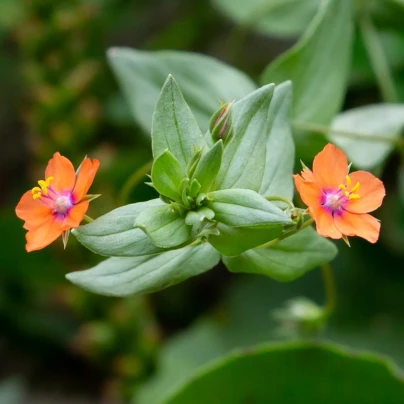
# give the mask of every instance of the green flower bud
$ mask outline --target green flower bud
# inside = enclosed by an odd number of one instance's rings
[[[233,102],[223,104],[213,115],[210,121],[209,128],[213,142],[223,139],[225,145],[230,139],[233,135],[234,131],[232,119],[232,112]]]

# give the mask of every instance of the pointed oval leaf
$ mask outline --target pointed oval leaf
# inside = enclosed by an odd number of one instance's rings
[[[266,146],[270,128],[270,123],[268,119],[268,112],[274,89],[274,85],[267,85],[257,90],[240,100],[234,103],[233,110],[233,118],[234,136],[226,146],[223,154],[222,165],[217,178],[216,185],[217,189],[241,188],[250,189],[256,191],[260,189],[263,176],[266,154]]]
[[[229,189],[211,192],[209,195],[211,201],[209,208],[215,212],[215,220],[231,227],[252,227],[269,228],[292,223],[291,219],[279,208],[254,191],[246,189]]]
[[[294,187],[292,179],[295,149],[290,124],[290,109],[292,101],[292,86],[290,81],[276,85],[269,109],[269,114],[268,119],[270,123],[270,129],[266,144],[265,166],[260,188],[259,193],[264,196],[272,196],[277,195],[292,199],[294,191]]]
[[[359,352],[344,349],[339,346],[325,343],[296,342],[294,343],[272,343],[233,353],[203,368],[189,378],[171,395],[162,401],[166,404],[198,404],[213,403],[228,404],[239,403],[314,404],[329,404],[352,403],[358,404],[379,403],[399,403],[404,401],[404,383],[398,370],[392,362],[374,354]]]
[[[394,148],[394,139],[399,138],[404,128],[404,105],[400,104],[387,104],[381,104],[369,105],[345,111],[336,117],[332,124],[332,126],[329,136],[330,141],[334,143],[346,152],[348,157],[358,168],[367,169],[371,169],[381,164],[384,160]],[[354,137],[338,134],[338,131],[359,133]],[[364,134],[363,138],[359,135]]]
[[[187,246],[177,250],[172,250],[157,254],[139,257],[110,258],[90,269],[66,274],[67,279],[73,283],[83,288],[102,295],[123,296],[153,292],[178,283],[188,278],[207,271],[212,268],[220,261],[220,255],[207,243],[202,243],[197,245]]]
[[[286,80],[292,80],[294,88],[292,115],[295,120],[301,122],[311,122],[329,124],[335,115],[340,109],[347,86],[352,46],[353,24],[352,0],[324,0],[318,12],[312,22],[296,45],[269,64],[262,76],[261,83],[280,83]]]
[[[135,224],[145,232],[156,246],[164,248],[170,248],[178,246],[186,242],[191,236],[191,226],[186,225],[184,218],[169,205],[152,207],[140,213],[136,219]]]
[[[169,150],[166,150],[156,158],[153,164],[151,174],[153,185],[159,193],[175,201],[179,202],[181,201],[180,186],[181,182],[186,176],[185,172],[176,158],[171,154]]]
[[[244,27],[248,27],[264,34],[284,37],[295,36],[299,34],[305,29],[317,10],[321,0],[254,0],[250,1],[240,0],[213,0],[213,4],[222,12],[236,22]]]
[[[153,156],[156,158],[168,149],[179,162],[184,171],[197,150],[203,148],[205,143],[204,138],[195,119],[180,90],[173,77],[169,75],[161,91],[160,96],[157,102],[155,111],[153,115],[152,128],[152,144]]]
[[[168,75],[172,74],[177,78],[186,100],[194,114],[201,128],[206,130],[211,116],[217,108],[218,100],[238,100],[256,89],[256,84],[244,73],[220,61],[208,56],[189,52],[175,51],[143,51],[127,48],[113,48],[108,51],[108,58],[114,72],[129,103],[132,114],[146,133],[150,133],[153,112],[162,87]]]
[[[279,237],[282,233],[283,229],[282,225],[274,225],[269,228],[258,228],[234,227],[228,226],[220,222],[217,227],[220,233],[217,235],[209,235],[208,242],[224,256],[237,256],[242,253],[265,243]]]
[[[153,244],[149,237],[140,229],[135,227],[135,220],[139,214],[150,207],[166,206],[159,198],[153,200],[127,205],[116,209],[96,219],[90,223],[72,230],[72,234],[77,238],[80,243],[90,250],[98,254],[106,256],[139,256],[157,253],[162,251],[162,249]]]
[[[316,231],[312,228],[307,228],[296,234],[281,241],[273,246],[261,249],[257,248],[246,252],[236,257],[224,257],[223,261],[228,269],[232,272],[241,272],[258,274],[268,276],[278,281],[291,281],[303,275],[308,271],[317,267],[334,259],[337,253],[337,249],[332,242],[318,235]]]
[[[223,143],[221,139],[213,145],[213,146],[199,161],[193,176],[193,179],[197,180],[201,186],[199,192],[205,193],[210,191],[212,185],[215,181],[221,165],[223,150]]]

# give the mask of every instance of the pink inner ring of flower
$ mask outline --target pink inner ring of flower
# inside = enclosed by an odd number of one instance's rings
[[[41,197],[38,199],[45,205],[52,210],[53,215],[58,217],[63,220],[67,215],[69,211],[73,206],[72,196],[70,192],[59,192],[55,191],[52,187],[48,187],[47,190],[48,191],[46,195],[42,193]]]
[[[320,204],[327,209],[331,213],[334,215],[337,214],[337,215],[342,213],[346,204],[350,200],[341,189],[324,189],[322,195]]]

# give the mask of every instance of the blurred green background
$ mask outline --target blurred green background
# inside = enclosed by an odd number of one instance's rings
[[[97,296],[79,289],[65,281],[64,273],[92,266],[101,259],[81,247],[72,236],[66,253],[60,240],[42,251],[27,254],[24,249],[24,230],[13,212],[19,197],[42,177],[47,162],[56,150],[65,155],[77,166],[86,154],[101,159],[101,168],[91,190],[103,196],[92,203],[89,213],[94,218],[124,203],[146,200],[153,196],[153,189],[140,184],[126,197],[121,192],[127,178],[151,158],[149,138],[133,119],[106,60],[106,50],[112,46],[128,46],[145,50],[173,49],[201,52],[229,63],[256,79],[271,60],[294,44],[314,15],[320,1],[309,0],[303,10],[287,2],[266,19],[252,9],[261,7],[266,1],[106,0],[0,0],[0,187],[0,358],[0,394],[3,380],[15,394],[21,393],[29,403],[68,403],[129,402],[154,403],[154,397],[185,376],[189,370],[236,347],[279,338],[283,335],[270,313],[292,297],[306,296],[321,304],[324,296],[320,273],[316,270],[288,285],[259,277],[229,274],[222,265],[212,271],[153,295],[124,299]],[[377,216],[382,219],[381,241],[375,246],[358,239],[352,240],[350,250],[343,242],[338,243],[340,253],[333,263],[338,289],[338,307],[322,336],[348,346],[374,350],[391,357],[404,367],[404,185],[400,153],[395,152],[378,171],[385,183],[388,195]],[[404,4],[399,0],[375,0],[372,4],[373,18],[391,67],[400,103],[404,100]],[[360,34],[356,33],[349,86],[344,109],[382,101]],[[306,145],[312,156],[319,150],[317,144]]]

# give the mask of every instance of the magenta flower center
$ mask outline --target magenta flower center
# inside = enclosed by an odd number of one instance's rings
[[[323,190],[323,195],[321,203],[324,207],[328,208],[332,213],[340,212],[344,207],[349,200],[349,196],[348,198],[341,189],[337,189],[335,190]]]
[[[53,214],[62,218],[66,216],[68,212],[73,205],[72,196],[70,192],[59,192],[53,189],[50,185],[50,183],[53,179],[53,177],[49,177],[45,180],[38,181],[39,187],[34,187],[32,190],[33,199],[38,201],[43,204],[50,209],[51,209]]]

